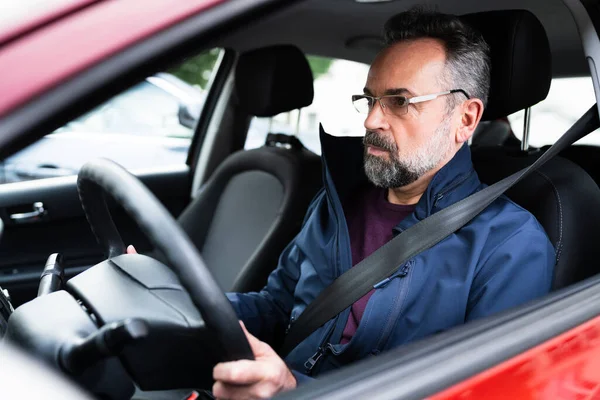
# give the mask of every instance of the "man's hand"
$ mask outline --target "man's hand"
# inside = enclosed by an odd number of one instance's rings
[[[269,345],[259,340],[248,332],[244,325],[240,322],[255,357],[255,361],[243,360],[216,364],[213,371],[213,377],[216,381],[213,387],[213,395],[219,399],[264,399],[269,398],[282,391],[290,390],[296,387],[296,380],[284,362]]]
[[[128,245],[126,249],[126,254],[138,254],[137,251],[133,245]]]

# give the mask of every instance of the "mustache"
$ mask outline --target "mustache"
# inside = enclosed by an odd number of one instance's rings
[[[367,130],[363,139],[363,145],[371,145],[382,149],[391,152],[397,152],[398,149],[396,144],[393,140],[389,140],[382,135],[375,132]]]

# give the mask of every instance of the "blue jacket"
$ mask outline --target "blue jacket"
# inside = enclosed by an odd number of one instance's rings
[[[403,264],[386,284],[379,285],[370,299],[358,328],[351,341],[344,345],[339,344],[349,313],[349,308],[321,327],[294,349],[285,359],[301,383],[305,376],[314,376],[332,369],[473,320],[507,309],[543,295],[550,290],[555,260],[555,251],[546,234],[534,216],[505,197],[501,197],[468,224],[439,243]],[[278,266],[271,274],[265,287],[258,293],[228,294],[235,310],[250,332],[276,348],[282,342],[286,329],[317,296],[326,287],[337,277],[352,267],[349,235],[343,209],[345,202],[368,183],[363,170],[363,153],[362,138],[341,138],[328,135],[321,131],[324,188],[317,194],[307,213],[301,231],[281,255]],[[465,145],[434,177],[412,214],[394,228],[394,234],[399,234],[419,221],[485,187],[479,180],[472,164],[469,147]]]

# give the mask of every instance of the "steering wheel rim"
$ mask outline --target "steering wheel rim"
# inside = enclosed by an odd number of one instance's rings
[[[206,325],[215,335],[223,351],[223,361],[230,361],[244,359],[254,359],[250,346],[240,325],[235,311],[207,268],[196,248],[171,215],[152,193],[135,177],[118,164],[108,159],[97,159],[84,164],[78,175],[77,184],[80,200],[87,219],[93,232],[109,259],[125,253],[125,246],[112,218],[105,199],[105,193],[112,197],[138,225],[156,249],[162,251],[171,268],[187,291],[193,303],[201,314]]]

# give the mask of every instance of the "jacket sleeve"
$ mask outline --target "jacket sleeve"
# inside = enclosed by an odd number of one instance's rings
[[[315,379],[315,378],[310,377],[295,370],[291,370],[292,373],[296,380],[297,386],[303,385],[309,383],[316,380]]]
[[[555,262],[555,250],[546,235],[541,228],[537,229],[531,228],[520,230],[506,239],[491,252],[475,276],[469,298],[466,317],[466,321],[484,317],[510,308],[547,294],[550,290]]]

